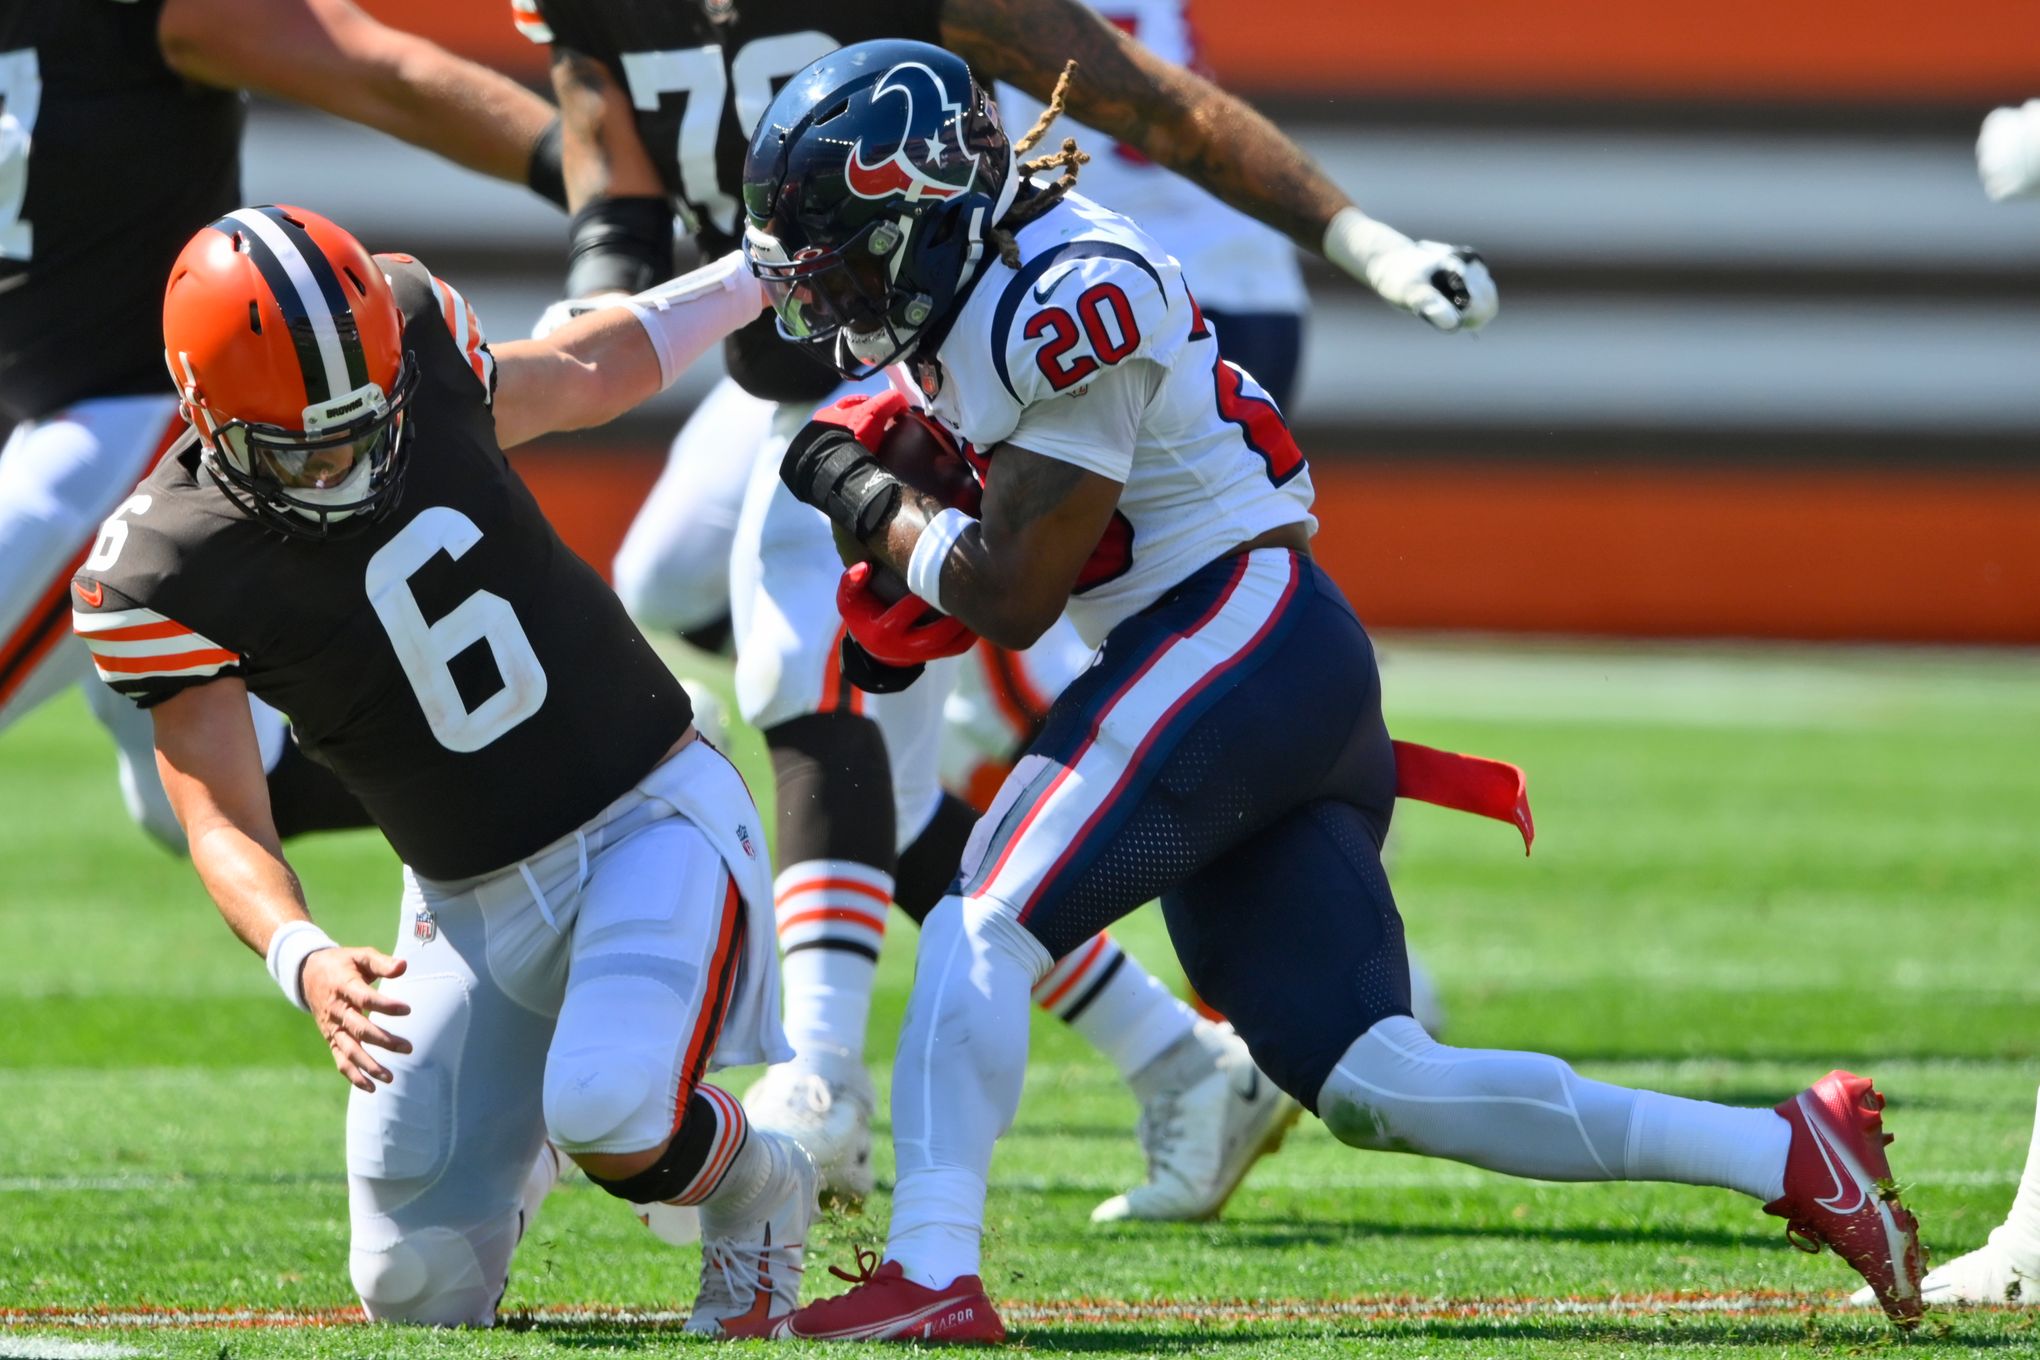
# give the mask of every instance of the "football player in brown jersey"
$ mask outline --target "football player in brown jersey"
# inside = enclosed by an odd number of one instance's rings
[[[566,1154],[605,1190],[630,1201],[700,1206],[703,1282],[688,1328],[711,1335],[759,1335],[796,1305],[804,1235],[816,1208],[813,1163],[790,1136],[750,1129],[738,1101],[702,1080],[710,1067],[784,1057],[761,825],[741,778],[693,729],[688,699],[600,577],[559,541],[502,451],[551,430],[601,423],[645,398],[761,308],[760,289],[734,255],[537,340],[490,347],[462,295],[406,255],[369,255],[345,230],[302,208],[233,209],[199,231],[173,263],[162,310],[165,355],[188,432],[106,523],[71,588],[73,621],[104,681],[148,711],[159,770],[201,878],[228,924],[265,962],[287,998],[313,1015],[353,1093],[347,1123],[354,1284],[370,1317],[450,1325],[491,1323],[516,1243]],[[341,947],[315,924],[280,846],[247,697],[252,693],[289,716],[301,746],[361,802],[406,865],[396,951]]]

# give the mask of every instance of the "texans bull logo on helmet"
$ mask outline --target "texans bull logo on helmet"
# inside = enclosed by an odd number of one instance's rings
[[[864,161],[862,138],[853,146],[846,167],[846,184],[860,198],[882,200],[902,193],[908,201],[954,198],[976,183],[979,158],[964,147],[960,133],[965,106],[952,98],[939,75],[923,62],[905,62],[891,68],[873,89],[873,103],[895,94],[904,101],[903,134],[891,154],[873,164]],[[917,164],[906,154],[914,144],[908,137],[914,127],[914,93],[917,85],[946,112],[942,125],[956,138],[956,165],[968,164],[972,171],[962,184],[944,183]],[[947,158],[947,150],[938,144],[931,146],[930,166],[940,168]]]

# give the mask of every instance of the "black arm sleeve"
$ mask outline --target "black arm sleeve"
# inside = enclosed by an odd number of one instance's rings
[[[556,113],[534,143],[527,168],[527,184],[533,191],[563,210],[568,206],[562,164],[562,119]]]
[[[567,296],[582,297],[607,291],[641,292],[670,275],[673,268],[673,211],[663,199],[651,197],[601,198],[584,206],[572,219],[568,257]]]

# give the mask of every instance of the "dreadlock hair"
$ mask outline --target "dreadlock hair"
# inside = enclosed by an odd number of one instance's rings
[[[1019,269],[1021,261],[1016,232],[1052,209],[1077,182],[1080,167],[1091,160],[1090,154],[1079,149],[1075,138],[1064,138],[1060,149],[1017,165],[1023,180],[1036,173],[1061,166],[1062,173],[1049,185],[1017,200],[997,225],[988,230],[985,237],[1008,267]],[[1028,153],[1065,109],[1065,96],[1078,63],[1070,58],[1059,77],[1048,104],[1029,131],[1012,144],[1016,156]]]

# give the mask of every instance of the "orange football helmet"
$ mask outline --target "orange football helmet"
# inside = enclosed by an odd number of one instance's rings
[[[243,511],[286,533],[325,538],[344,523],[358,527],[389,511],[400,491],[406,445],[405,408],[416,384],[416,364],[403,347],[403,319],[382,269],[351,234],[318,214],[294,207],[268,205],[235,210],[209,224],[189,241],[173,266],[164,299],[165,359],[181,397],[181,414],[197,431],[209,467],[224,493]]]

